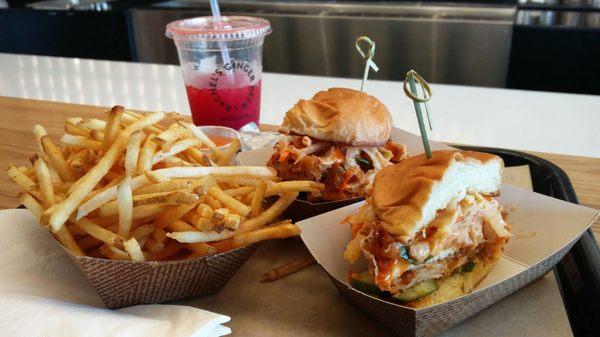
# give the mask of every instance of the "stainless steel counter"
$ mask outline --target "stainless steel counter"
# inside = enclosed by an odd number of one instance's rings
[[[266,39],[264,50],[264,66],[266,71],[288,73],[348,77],[361,77],[362,60],[354,49],[354,40],[361,35],[368,35],[378,43],[375,59],[381,70],[370,78],[400,80],[410,68],[418,69],[431,82],[500,87],[505,87],[515,12],[515,7],[490,5],[480,6],[471,4],[463,6],[448,4],[356,2],[350,3],[293,2],[259,1],[221,1],[222,12],[229,14],[258,16],[270,20],[274,33]],[[176,50],[171,40],[164,38],[164,27],[168,22],[187,17],[210,15],[208,1],[168,1],[149,7],[131,10],[138,60],[144,62],[177,64]]]

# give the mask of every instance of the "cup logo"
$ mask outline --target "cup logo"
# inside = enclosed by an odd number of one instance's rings
[[[246,61],[233,60],[218,67],[215,70],[210,76],[208,84],[210,96],[217,106],[223,109],[227,112],[245,110],[249,107],[255,98],[256,84],[252,85],[257,77],[251,64]],[[245,94],[242,97],[238,96],[231,100],[222,95],[223,90],[231,90],[234,88],[243,88],[247,90],[238,91]]]

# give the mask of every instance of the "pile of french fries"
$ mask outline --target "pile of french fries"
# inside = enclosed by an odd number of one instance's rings
[[[226,148],[220,149],[204,134],[184,117],[175,113],[163,113],[139,114],[115,105],[107,114],[107,120],[75,118],[67,119],[64,133],[58,146],[50,138],[42,126],[36,124],[33,131],[39,146],[38,151],[31,159],[33,168],[9,166],[7,172],[10,178],[22,188],[20,200],[57,239],[75,255],[135,261],[157,261],[199,257],[224,252],[268,239],[295,236],[301,231],[288,220],[280,221],[276,220],[301,192],[315,192],[324,188],[321,184],[310,181],[293,181],[279,182],[273,170],[266,167],[228,166],[241,145],[236,138]],[[269,206],[264,198],[280,196]]]

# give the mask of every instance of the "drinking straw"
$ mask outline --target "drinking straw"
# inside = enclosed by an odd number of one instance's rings
[[[427,158],[431,158],[431,151],[426,129],[421,108],[421,103],[425,106],[429,127],[432,131],[432,126],[431,119],[427,103],[430,99],[432,95],[429,85],[416,71],[410,70],[407,74],[403,84],[403,88],[406,95],[413,100],[415,110],[418,122],[423,145]],[[418,91],[416,83],[420,85],[423,93],[423,97],[419,97]]]
[[[356,48],[359,53],[365,60],[365,65],[361,87],[360,92],[364,91],[368,78],[369,70],[372,69],[376,72],[378,72],[378,66],[374,63],[373,59],[375,51],[376,46],[374,41],[372,41],[369,37],[365,36],[361,36],[355,40],[355,44]],[[360,43],[364,41],[367,43],[369,48],[368,52],[366,54],[361,48]]]
[[[221,16],[218,0],[210,0],[211,11],[213,16],[214,22],[219,23],[222,21]],[[231,61],[229,53],[223,41],[219,41],[219,46],[221,50],[221,54],[224,64],[231,64]],[[229,78],[232,75],[230,71],[226,72]]]

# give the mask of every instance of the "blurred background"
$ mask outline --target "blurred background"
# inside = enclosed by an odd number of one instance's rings
[[[428,1],[366,1],[221,0],[221,11],[227,15],[250,15],[269,19],[274,33],[265,40],[263,67],[268,72],[360,78],[363,62],[354,49],[354,40],[361,35],[368,35],[378,43],[375,59],[381,70],[369,77],[384,80],[402,80],[407,70],[414,67],[431,82],[480,86],[594,94],[600,94],[600,0],[467,0],[438,2]],[[167,1],[145,0],[0,0],[0,52],[168,64],[178,64],[176,49],[172,41],[164,36],[165,24],[184,17],[211,15],[208,0],[175,0]]]

